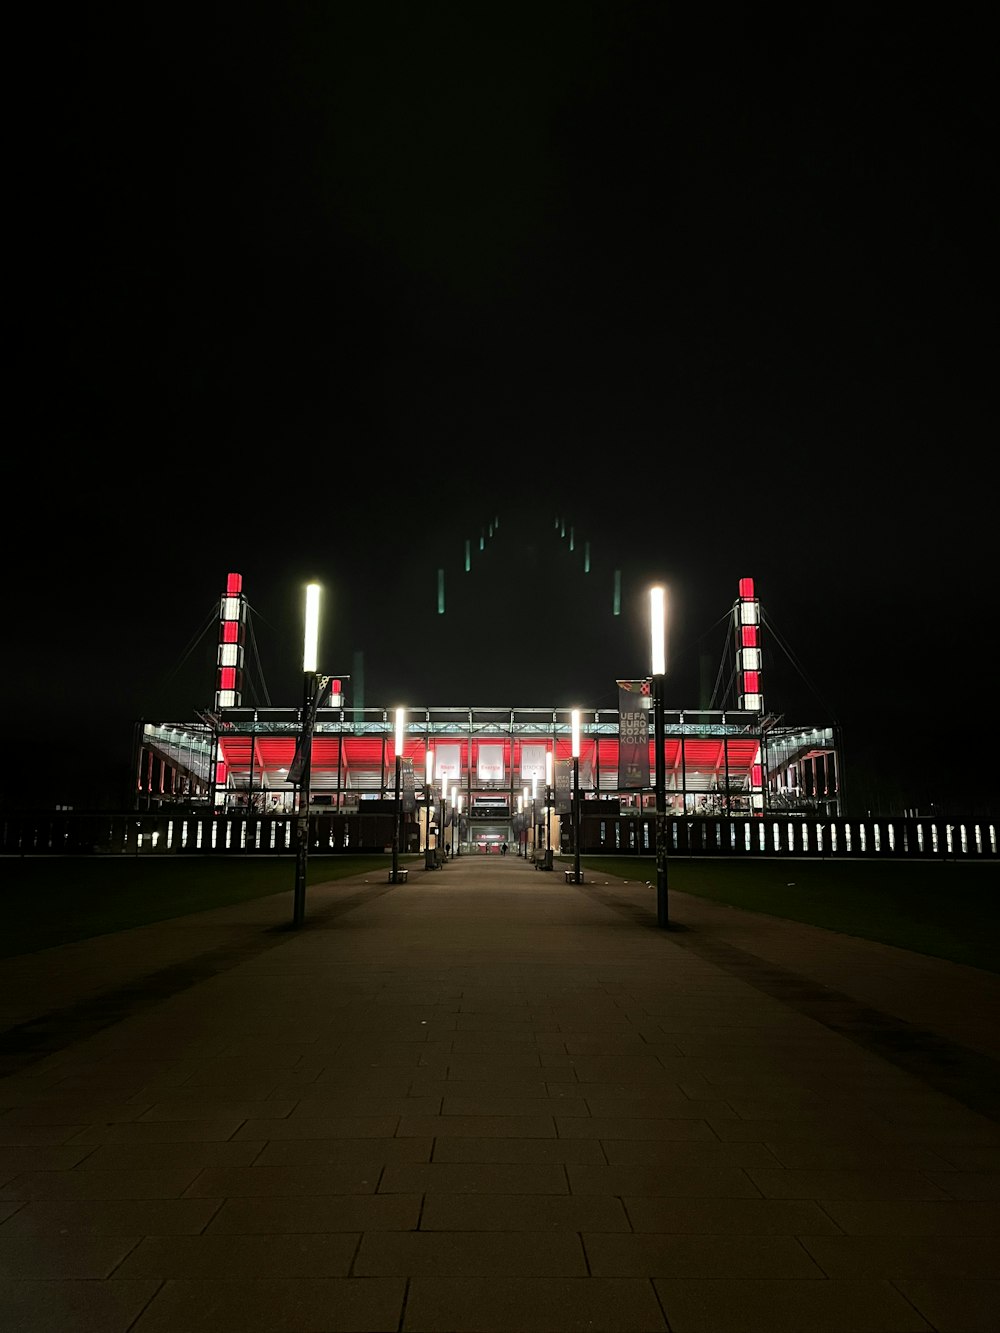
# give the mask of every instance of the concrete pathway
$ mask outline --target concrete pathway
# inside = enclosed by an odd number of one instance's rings
[[[308,889],[306,926],[291,929],[292,892],[6,961],[0,975],[0,1328],[26,1333],[341,1333],[913,1333],[1000,1330],[1000,980],[996,976],[671,893],[671,929],[658,929],[652,889],[588,871],[581,885],[516,858],[467,857],[390,885],[384,871]]]

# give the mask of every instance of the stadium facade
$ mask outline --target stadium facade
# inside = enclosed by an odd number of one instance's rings
[[[577,801],[581,850],[651,853],[655,810],[655,745],[650,680],[618,681],[619,708],[612,710],[518,707],[409,708],[401,718],[391,709],[352,705],[348,679],[317,675],[299,707],[253,707],[244,703],[249,610],[240,573],[229,573],[220,601],[214,705],[187,722],[137,723],[133,755],[136,811],[203,817],[240,814],[253,822],[258,845],[284,846],[296,814],[320,822],[318,839],[332,850],[355,850],[391,844],[413,852],[443,843],[455,853],[491,852],[505,844],[525,854],[571,846],[573,802]],[[663,778],[666,813],[670,821],[729,820],[744,825],[773,816],[835,821],[842,813],[842,760],[836,724],[790,727],[764,708],[760,606],[751,577],[740,579],[731,619],[734,708],[664,710]]]

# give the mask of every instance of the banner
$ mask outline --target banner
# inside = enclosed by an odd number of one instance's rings
[[[573,792],[573,765],[572,760],[561,759],[556,761],[554,775],[554,798],[555,812],[562,817],[571,813]]]
[[[619,689],[619,761],[618,786],[620,790],[637,790],[650,787],[649,758],[649,712],[651,704],[651,682],[647,679],[638,681],[617,681]]]
[[[520,771],[522,779],[531,782],[534,778],[544,785],[546,772],[545,765],[545,759],[547,748],[544,743],[521,743],[521,762]]]
[[[478,747],[478,763],[477,772],[479,781],[504,781],[504,744],[488,744],[480,743]]]
[[[434,749],[435,759],[435,776],[439,782],[441,778],[460,780],[462,776],[461,757],[461,744],[445,743],[437,743]]]

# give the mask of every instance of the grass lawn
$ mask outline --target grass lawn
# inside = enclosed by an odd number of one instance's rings
[[[1000,864],[990,863],[700,859],[684,858],[668,862],[668,891],[700,896],[743,909],[806,923],[1000,973]],[[277,893],[292,893],[295,874],[294,858],[131,857],[0,857],[0,900],[3,912],[0,958]],[[380,874],[392,864],[390,854],[309,858],[307,880],[312,884],[369,872]],[[581,857],[581,866],[595,883],[604,875],[655,884],[655,863],[652,857]],[[412,864],[416,858],[403,856],[400,863]]]
[[[7,957],[282,892],[294,892],[295,858],[185,857],[54,857],[0,858],[0,898],[4,924],[0,936],[0,957]],[[390,855],[376,854],[364,856],[310,857],[307,866],[307,885],[373,871],[377,873],[392,864]]]
[[[684,858],[667,862],[668,907],[671,890],[740,908],[816,926],[1000,973],[1000,865],[996,862],[876,862],[865,860],[743,860]],[[598,881],[602,872],[624,879],[649,881],[655,888],[656,871],[654,858],[581,858],[581,867]]]

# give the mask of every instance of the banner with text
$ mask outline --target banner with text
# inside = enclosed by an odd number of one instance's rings
[[[545,764],[547,747],[544,743],[521,743],[521,762],[520,771],[522,779],[529,781],[537,779],[540,783],[544,784],[546,772]]]
[[[637,790],[650,786],[649,760],[649,712],[651,704],[651,686],[648,680],[618,680],[619,694],[619,762],[618,785],[620,790]]]
[[[462,776],[461,753],[461,744],[445,743],[438,743],[435,747],[435,776],[440,783],[441,779],[460,781]]]
[[[505,769],[504,762],[504,744],[489,744],[479,743],[478,752],[477,772],[479,781],[503,781]]]

